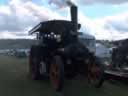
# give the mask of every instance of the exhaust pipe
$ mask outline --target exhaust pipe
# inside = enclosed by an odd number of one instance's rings
[[[76,35],[77,34],[78,24],[78,20],[77,11],[78,9],[76,5],[70,0],[66,0],[67,5],[70,6],[70,11],[71,17],[71,21],[73,25],[73,31]]]
[[[77,6],[73,5],[71,6],[70,7],[71,17],[71,21],[73,25],[72,32],[73,30],[72,34],[74,35],[74,39],[77,40],[77,36],[78,32],[77,34],[78,26],[78,21],[77,10]]]
[[[77,18],[78,20],[77,13],[77,6],[73,5],[71,7],[71,22],[72,22],[74,27],[73,30],[76,34],[77,32],[78,27],[77,29],[78,26],[78,22]]]

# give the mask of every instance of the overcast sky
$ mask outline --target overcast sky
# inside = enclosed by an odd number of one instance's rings
[[[32,38],[32,37],[28,35],[28,30],[29,30],[41,21],[43,21],[55,19],[63,19],[70,20],[70,16],[69,9],[65,2],[67,0],[0,0],[0,38]],[[79,9],[79,13],[78,15],[79,21],[82,25],[82,27],[80,31],[93,35],[98,39],[116,40],[128,38],[128,10],[127,12],[128,6],[128,0],[73,0],[71,1],[77,5]]]

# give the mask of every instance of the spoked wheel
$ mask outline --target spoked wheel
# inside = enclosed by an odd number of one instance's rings
[[[54,56],[50,66],[50,70],[49,74],[51,83],[54,89],[59,92],[62,91],[63,87],[64,79],[64,66],[62,60],[60,56]]]
[[[94,62],[93,64],[89,64],[88,69],[88,76],[89,84],[90,84],[96,87],[96,88],[100,88],[102,85],[104,81],[104,71],[100,68],[102,67],[97,66]]]

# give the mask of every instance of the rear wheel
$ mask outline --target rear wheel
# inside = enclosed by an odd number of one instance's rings
[[[54,89],[59,92],[62,91],[63,87],[64,79],[64,66],[62,60],[60,56],[54,56],[50,66],[50,68],[49,72],[50,70],[49,74],[51,83]]]
[[[32,46],[30,50],[29,59],[29,74],[33,80],[46,79],[48,78],[46,64],[41,58],[42,49],[41,46]]]
[[[89,84],[90,84],[96,87],[96,88],[100,88],[102,85],[104,81],[104,72],[102,68],[96,64],[94,63],[90,64],[89,63],[88,70],[88,76]]]

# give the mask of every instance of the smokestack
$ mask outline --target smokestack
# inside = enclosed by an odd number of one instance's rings
[[[73,28],[73,33],[74,31],[76,35],[77,34],[78,24],[78,20],[77,11],[77,9],[78,11],[77,6],[73,5],[70,7],[71,17],[71,22],[72,22],[74,27]]]
[[[73,30],[74,34],[77,34],[78,24],[77,9],[78,11],[77,7],[71,0],[67,0],[66,3],[68,3],[66,4],[70,6],[71,20],[71,21],[73,24]]]

